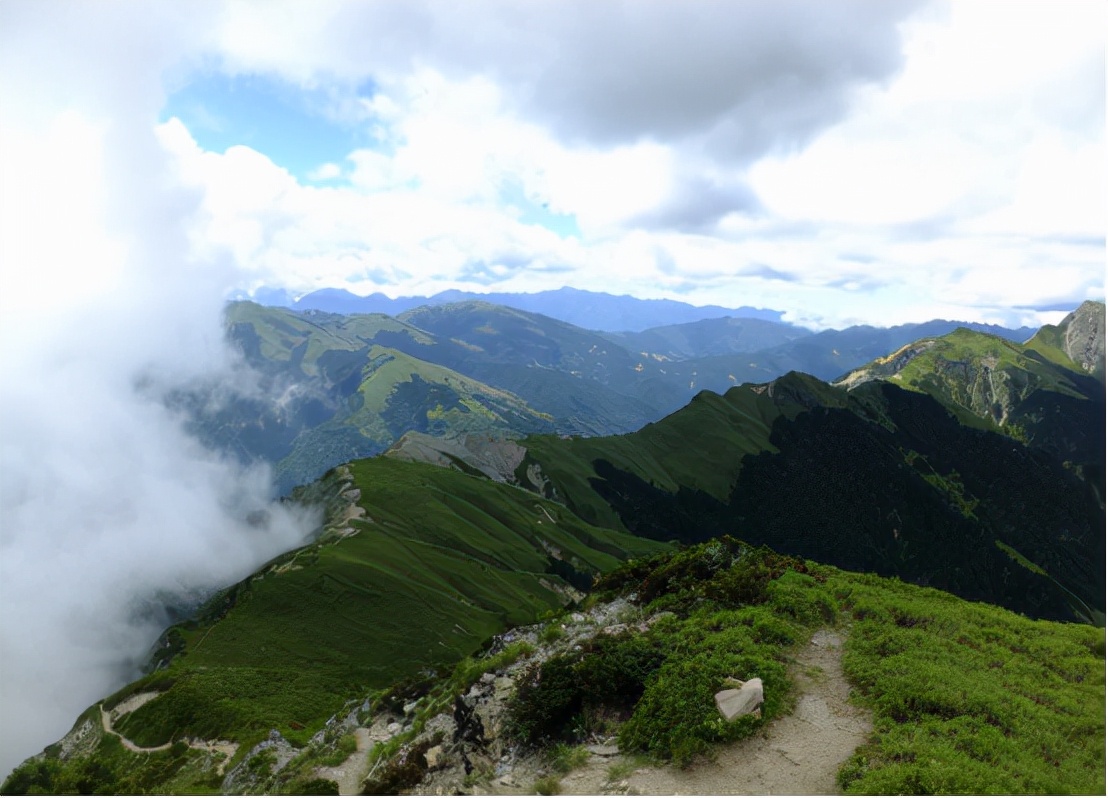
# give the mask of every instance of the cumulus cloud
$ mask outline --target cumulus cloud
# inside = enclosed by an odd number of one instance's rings
[[[221,299],[236,277],[229,258],[198,259],[191,252],[186,222],[197,210],[202,194],[180,185],[151,125],[161,101],[159,73],[184,55],[186,42],[207,8],[160,5],[139,19],[124,5],[4,3],[0,8],[0,258],[3,271],[0,298],[0,482],[0,700],[6,720],[0,727],[0,773],[60,737],[83,709],[133,676],[175,607],[187,607],[211,590],[244,577],[267,559],[302,542],[317,523],[311,514],[271,502],[268,473],[228,463],[192,440],[162,400],[168,391],[210,378],[233,384],[243,377],[222,343]]]
[[[464,8],[434,3],[352,3],[328,0],[304,14],[241,3],[222,8],[207,37],[221,69],[234,73],[259,72],[341,98],[334,112],[370,128],[375,146],[350,153],[338,177],[331,163],[326,184],[306,186],[256,152],[205,153],[180,130],[182,174],[204,193],[211,224],[200,237],[230,247],[259,283],[279,283],[299,292],[335,284],[358,292],[429,293],[448,287],[535,291],[568,283],[647,297],[680,290],[688,301],[772,304],[835,324],[896,313],[903,322],[957,296],[956,315],[971,321],[1041,289],[1078,301],[1102,294],[1104,61],[1101,4],[1074,2],[1062,11],[1046,4],[932,3],[485,3]],[[525,204],[572,222],[554,234]],[[499,260],[500,253],[530,253],[531,264]],[[958,275],[974,268],[992,276],[969,281]],[[660,247],[671,253],[663,270],[654,254]],[[352,86],[372,86],[372,96],[355,97]],[[848,293],[872,299],[867,312]]]

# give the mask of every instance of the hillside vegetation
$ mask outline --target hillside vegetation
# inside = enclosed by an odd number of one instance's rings
[[[477,432],[504,436],[546,432],[591,436],[627,433],[682,407],[702,389],[722,392],[740,383],[767,380],[797,369],[827,380],[922,335],[951,331],[956,323],[940,321],[887,329],[861,327],[816,334],[778,321],[756,318],[714,318],[631,333],[597,333],[541,314],[476,300],[407,309],[396,318],[377,313],[344,315],[316,310],[297,311],[238,301],[227,306],[228,337],[260,379],[259,390],[229,395],[223,386],[199,386],[174,398],[204,442],[246,460],[262,459],[275,465],[280,493],[315,479],[336,464],[381,453],[405,432],[422,432],[444,439]],[[1020,331],[987,328],[1002,335],[1020,335]]]
[[[1103,494],[1104,424],[1104,304],[1086,302],[1058,325],[1044,327],[1023,345],[963,328],[938,338],[923,338],[848,374],[835,384],[852,389],[873,380],[887,380],[905,388],[929,394],[969,425],[996,430],[1083,469],[1091,467],[1090,476],[1098,480]]]
[[[194,620],[168,629],[154,658],[160,667],[105,701],[108,709],[138,694],[156,692],[158,697],[126,715],[116,729],[138,745],[153,747],[187,738],[218,739],[251,746],[274,730],[302,746],[348,699],[451,664],[476,650],[484,640],[510,626],[531,622],[541,613],[573,600],[597,572],[610,569],[624,558],[661,550],[663,545],[582,523],[563,508],[522,491],[436,467],[375,459],[359,461],[336,471],[298,497],[329,504],[329,524],[318,542],[277,559],[253,577],[214,596]]]
[[[1104,792],[1105,631],[1089,626],[1032,621],[996,607],[969,603],[939,591],[844,571],[722,538],[680,552],[629,563],[605,575],[574,621],[567,615],[513,633],[516,642],[462,662],[447,675],[382,691],[352,694],[370,699],[341,723],[342,712],[309,741],[318,724],[309,724],[294,747],[239,749],[233,784],[271,792],[333,791],[336,784],[318,777],[319,767],[354,754],[343,742],[358,728],[393,729],[367,753],[367,792],[434,789],[478,791],[491,780],[502,750],[540,758],[549,773],[536,788],[557,790],[558,774],[582,765],[590,755],[571,746],[614,735],[628,763],[638,751],[656,760],[694,769],[720,745],[747,738],[791,709],[795,694],[788,666],[794,648],[820,627],[836,627],[847,639],[844,662],[858,701],[875,715],[873,737],[839,770],[840,785],[851,794],[935,793],[1095,794]],[[127,752],[113,736],[104,735],[85,753],[61,757],[62,745],[18,769],[4,784],[4,793],[100,791],[137,793],[211,790],[222,783],[214,761],[182,742],[160,753]],[[727,677],[761,676],[767,689],[763,715],[725,724],[715,710],[713,696]],[[470,709],[485,720],[480,734],[458,725],[457,696],[482,695]],[[623,624],[582,633],[593,613],[623,603]],[[477,687],[492,682],[512,685],[505,702]]]
[[[766,385],[736,387],[723,396],[702,394],[683,410],[630,436],[566,441],[548,437],[528,438],[523,469],[541,470],[545,495],[559,498],[585,520],[655,539],[695,542],[728,533],[785,552],[850,569],[868,571],[943,588],[969,599],[990,601],[1038,617],[1103,622],[1104,564],[1104,511],[1088,481],[1048,452],[1027,447],[1007,437],[967,426],[932,396],[875,380],[847,392],[802,375],[789,375]],[[1088,414],[1105,412],[1102,400],[1085,400]]]

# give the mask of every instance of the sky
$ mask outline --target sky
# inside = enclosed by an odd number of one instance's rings
[[[128,234],[104,216],[104,183],[140,179],[125,152],[113,150],[113,127],[154,132],[162,190],[192,193],[180,212],[195,259],[226,262],[225,289],[285,288],[295,294],[333,286],[360,294],[429,295],[443,289],[525,292],[572,287],[705,304],[768,306],[813,327],[900,323],[937,317],[1014,324],[1057,321],[1063,310],[1105,294],[1105,6],[1099,2],[560,2],[451,4],[422,2],[216,3],[98,3],[95,10],[57,2],[5,1],[5,98],[16,97],[5,193],[14,257],[5,279],[39,302],[78,301],[117,289],[114,247]],[[65,236],[50,232],[63,217]]]
[[[268,473],[226,462],[192,441],[164,400],[172,391],[201,382],[224,387],[212,399],[258,391],[255,380],[223,343],[220,313],[227,296],[265,286],[299,294],[324,287],[423,296],[447,289],[531,292],[564,286],[705,304],[768,307],[811,327],[904,323],[939,317],[1016,325],[1055,322],[1084,299],[1103,299],[1105,276],[1105,13],[1102,2],[610,2],[212,2],[0,0],[0,499],[0,773],[60,737],[82,710],[132,676],[165,622],[164,607],[238,578],[309,535],[317,520],[270,501]]]

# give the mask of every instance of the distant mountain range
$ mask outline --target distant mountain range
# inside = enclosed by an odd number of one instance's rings
[[[485,302],[545,315],[586,329],[608,331],[639,331],[654,327],[728,316],[780,321],[784,312],[751,307],[727,308],[719,306],[696,306],[668,299],[647,300],[564,287],[560,289],[531,293],[494,293],[482,294],[452,290],[444,291],[429,297],[400,297],[393,299],[379,292],[363,297],[342,289],[324,288],[296,298],[283,289],[262,288],[254,292],[252,300],[265,305],[343,314],[362,313],[380,313],[396,315],[418,307],[475,301]]]
[[[742,382],[763,382],[795,369],[829,380],[918,338],[953,331],[958,323],[939,321],[889,328],[858,327],[819,333],[768,319],[726,317],[651,328],[640,332],[600,333],[540,314],[477,301],[420,306],[391,317],[384,314],[338,314],[315,310],[298,311],[246,302],[233,303],[227,309],[228,334],[252,367],[265,376],[265,396],[280,397],[280,402],[243,398],[231,403],[210,403],[199,393],[177,396],[178,403],[193,414],[194,428],[204,440],[248,460],[261,458],[276,464],[281,491],[314,479],[335,464],[381,452],[407,431],[447,437],[474,432],[525,434],[541,432],[592,436],[631,432],[682,407],[702,389],[722,392]],[[1033,332],[971,324],[974,328],[1022,341]]]

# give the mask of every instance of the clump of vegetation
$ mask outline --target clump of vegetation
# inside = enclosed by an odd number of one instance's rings
[[[326,754],[320,758],[316,764],[323,766],[332,767],[340,765],[348,759],[357,749],[357,737],[352,733],[347,733],[342,735],[335,743],[333,748]]]
[[[566,632],[562,625],[556,621],[552,621],[545,626],[541,631],[538,636],[539,641],[544,644],[551,644],[565,637]]]
[[[839,573],[827,582],[855,619],[844,652],[844,670],[875,712],[875,741],[859,750],[839,772],[840,785],[849,793],[914,794],[956,793],[1061,794],[1103,794],[1105,790],[1105,635],[1104,628],[1030,620],[993,606],[965,602],[940,592],[873,577]]]
[[[533,793],[539,795],[557,795],[561,793],[562,787],[560,780],[555,776],[550,775],[536,780],[532,788]]]
[[[549,752],[549,760],[550,768],[556,773],[564,775],[584,766],[589,760],[589,751],[582,746],[577,746],[562,744],[557,744]]]
[[[564,652],[532,667],[519,684],[509,709],[508,725],[511,735],[528,746],[580,742],[590,732],[590,719],[615,716],[619,721],[619,744],[625,751],[643,751],[685,765],[713,744],[747,736],[766,720],[788,709],[790,687],[786,672],[784,648],[805,639],[805,629],[833,621],[836,614],[834,599],[822,584],[823,572],[814,573],[807,563],[725,537],[675,554],[626,565],[600,580],[599,590],[634,592],[645,616],[655,618],[647,631],[597,636],[577,650]],[[762,719],[751,717],[728,723],[720,718],[713,699],[727,677],[748,678],[760,676],[767,692]]]
[[[508,724],[514,737],[531,746],[576,740],[584,715],[600,708],[630,710],[642,695],[646,680],[666,658],[657,641],[645,636],[623,634],[618,636],[599,635],[582,646],[581,650],[563,653],[534,666],[518,681],[516,694],[509,707]]]
[[[314,778],[296,782],[291,785],[290,794],[303,795],[340,795],[339,787],[336,781],[319,778]]]

